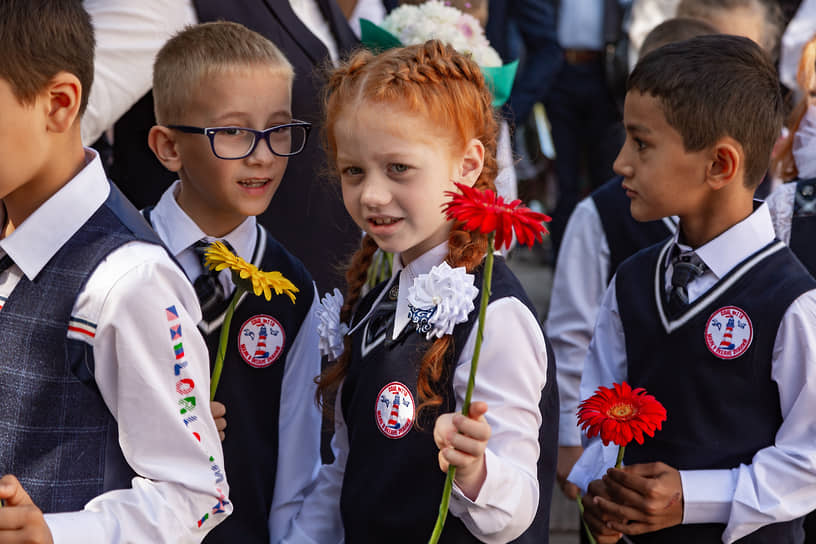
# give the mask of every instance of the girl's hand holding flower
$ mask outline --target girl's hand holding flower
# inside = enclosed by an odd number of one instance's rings
[[[439,450],[439,467],[445,473],[451,464],[456,467],[455,483],[466,497],[474,502],[485,480],[487,472],[485,461],[485,453],[491,429],[484,416],[488,408],[486,402],[473,402],[470,406],[468,418],[458,412],[445,414],[438,417],[434,426],[434,440]]]

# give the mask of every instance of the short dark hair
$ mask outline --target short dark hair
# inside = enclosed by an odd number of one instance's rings
[[[7,81],[18,100],[25,105],[31,102],[60,71],[72,73],[80,80],[81,86],[80,114],[84,112],[93,79],[94,53],[95,39],[90,16],[83,7],[81,0],[1,0],[0,5],[0,77]]]
[[[666,44],[685,40],[702,35],[718,34],[719,32],[714,26],[700,19],[685,17],[675,17],[662,22],[650,31],[644,39],[641,45],[639,56],[641,57]]]
[[[744,148],[745,182],[748,187],[757,186],[766,173],[774,143],[780,132],[785,111],[776,70],[768,55],[756,44],[747,38],[719,34],[700,36],[684,41],[668,44],[649,53],[640,60],[628,79],[627,90],[652,95],[658,99],[668,123],[681,134],[686,151],[700,151],[713,145],[721,138],[727,136],[735,139]]]

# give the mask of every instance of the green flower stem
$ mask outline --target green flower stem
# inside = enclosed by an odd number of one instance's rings
[[[587,535],[590,544],[596,544],[596,541],[584,518],[584,509],[580,492],[576,498],[576,499],[582,523]]]
[[[621,467],[623,459],[626,446],[619,446],[615,467],[619,469]]]
[[[468,416],[482,342],[486,312],[490,294],[494,259],[493,248],[495,234],[491,232],[488,236],[488,249],[485,261],[482,285],[481,299],[478,320],[477,333],[465,397],[462,408],[462,415]],[[429,544],[438,544],[446,520],[456,467],[452,465],[448,469],[438,515]]]
[[[246,290],[237,284],[233,297],[225,314],[223,323],[221,327],[218,349],[211,379],[210,390],[210,401],[214,400],[215,395],[221,376],[229,334],[229,330],[231,322],[237,302]]]

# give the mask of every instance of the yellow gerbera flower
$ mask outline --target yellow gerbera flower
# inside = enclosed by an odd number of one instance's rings
[[[271,291],[274,290],[276,294],[286,294],[294,304],[296,299],[294,294],[300,290],[279,272],[275,271],[265,272],[260,270],[254,265],[233,254],[222,242],[216,241],[210,245],[205,253],[205,264],[212,270],[220,271],[226,268],[232,270],[233,282],[244,290],[253,291],[255,295],[260,296],[262,292],[267,301],[271,300]]]

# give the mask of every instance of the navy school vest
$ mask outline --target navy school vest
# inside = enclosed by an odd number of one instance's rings
[[[282,382],[289,352],[313,302],[314,290],[312,279],[305,267],[269,234],[261,225],[257,225],[258,238],[252,262],[265,271],[278,270],[299,289],[294,305],[287,295],[273,293],[270,301],[248,292],[236,308],[231,322],[223,370],[215,399],[227,406],[229,427],[222,445],[226,471],[230,487],[230,500],[236,505],[233,513],[213,529],[203,541],[208,544],[218,543],[269,544],[268,519],[275,489],[279,442],[278,428]],[[212,323],[202,322],[199,326],[205,336],[212,363],[216,356],[223,320],[223,314]],[[311,397],[299,400],[305,403],[315,402]]]
[[[771,378],[772,352],[779,325],[790,304],[803,293],[816,287],[816,282],[782,242],[777,240],[748,257],[673,321],[666,316],[663,298],[655,295],[665,293],[665,257],[672,243],[660,244],[641,251],[621,265],[617,273],[616,292],[625,339],[629,383],[634,387],[643,387],[667,408],[667,420],[660,431],[640,445],[633,443],[627,447],[624,460],[628,464],[661,461],[679,470],[726,469],[750,463],[758,450],[773,444],[782,419],[777,385]],[[637,543],[720,543],[725,524],[696,524],[678,526],[633,538]],[[738,541],[742,543],[798,543],[802,541],[802,519],[765,526]]]
[[[350,544],[380,542],[413,544],[428,540],[436,519],[445,477],[438,467],[437,450],[432,435],[435,415],[456,410],[452,384],[453,370],[472,327],[477,323],[480,300],[478,296],[468,322],[457,325],[453,333],[454,348],[443,376],[443,403],[433,415],[423,416],[421,430],[412,418],[416,411],[418,366],[430,343],[409,324],[394,341],[390,339],[397,294],[395,284],[365,324],[352,334],[352,359],[342,390],[341,405],[348,430],[349,450],[341,495],[341,512],[345,529],[345,541]],[[536,529],[538,542],[546,542],[550,501],[556,461],[558,402],[554,360],[548,344],[547,382],[540,404],[544,418],[540,430],[541,451],[538,465],[541,490]],[[493,272],[491,302],[510,295],[518,298],[535,314],[534,309],[518,281],[501,258],[496,258]],[[457,517],[449,514],[441,540],[446,543],[479,542]],[[357,319],[364,317],[386,284],[383,283],[367,295],[356,310]],[[481,267],[476,272],[475,284],[481,287]]]
[[[798,180],[794,198],[794,208],[791,225],[791,234],[789,247],[805,266],[812,275],[816,275],[816,178],[807,180]]]
[[[108,490],[129,487],[134,473],[126,463],[118,444],[117,422],[104,403],[94,380],[93,347],[83,342],[66,338],[72,311],[78,295],[97,266],[114,250],[129,242],[138,241],[161,244],[155,234],[113,184],[108,199],[59,250],[32,281],[23,275],[0,312],[0,472],[15,474],[38,507],[47,513],[81,510],[89,500]]]
[[[590,195],[597,209],[610,252],[610,260],[607,278],[608,283],[621,263],[636,252],[661,241],[672,235],[674,231],[667,225],[668,218],[663,220],[643,222],[638,222],[631,216],[630,207],[630,201],[622,187],[622,176],[616,176],[605,183]]]

